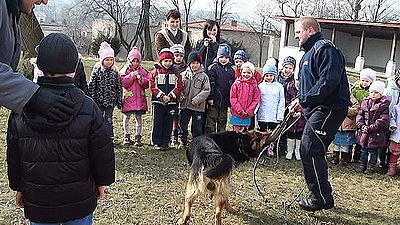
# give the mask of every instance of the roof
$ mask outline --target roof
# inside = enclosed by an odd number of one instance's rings
[[[233,26],[232,26],[228,24],[223,24],[221,25],[220,26],[221,30],[230,31],[248,32],[255,32],[252,29],[243,27]],[[207,21],[205,20],[201,21],[197,21],[188,23],[188,26],[192,28],[204,29],[203,28]]]
[[[400,33],[400,23],[384,23],[364,21],[340,20],[336,19],[332,19],[316,18],[320,24],[322,28],[331,29],[336,27],[336,30],[345,32],[357,36],[361,35],[362,31],[366,31],[366,36],[371,37],[386,39],[393,39],[393,33]],[[290,21],[294,21],[298,17],[288,16],[276,15],[275,18]]]

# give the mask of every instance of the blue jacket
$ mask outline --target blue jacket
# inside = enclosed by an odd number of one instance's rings
[[[341,51],[330,41],[323,37],[322,33],[318,32],[310,37],[300,48],[305,51],[305,53],[300,62],[299,79],[300,77],[300,103],[303,108],[306,115],[310,113],[314,108],[321,105],[331,109],[344,109],[351,105],[349,93],[349,86],[345,68],[345,60]]]
[[[210,84],[211,90],[210,94],[207,99],[210,100],[214,100],[214,106],[225,109],[230,107],[230,89],[235,79],[234,75],[235,73],[230,63],[223,65],[217,61],[219,59],[215,59],[214,63],[210,65],[210,67],[207,73],[209,77]]]

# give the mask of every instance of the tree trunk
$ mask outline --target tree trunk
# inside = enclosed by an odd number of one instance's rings
[[[152,44],[150,30],[149,18],[150,12],[150,0],[143,0],[143,4],[142,6],[144,9],[144,40],[145,44],[144,55],[144,60],[153,61],[152,48]]]
[[[21,14],[20,25],[21,29],[22,49],[23,53],[22,57],[25,58],[30,58],[38,56],[35,50],[36,47],[44,36],[44,34],[34,13],[33,12],[30,14]]]

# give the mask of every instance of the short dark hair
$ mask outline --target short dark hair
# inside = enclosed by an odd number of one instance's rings
[[[204,26],[203,33],[203,38],[210,38],[207,34],[207,30],[211,30],[215,25],[217,28],[217,34],[216,38],[218,42],[220,38],[221,29],[220,31],[220,26],[218,22],[214,20],[207,20]]]
[[[166,15],[166,20],[169,20],[170,18],[179,19],[181,18],[181,16],[180,12],[176,9],[171,9],[173,10],[169,10]]]

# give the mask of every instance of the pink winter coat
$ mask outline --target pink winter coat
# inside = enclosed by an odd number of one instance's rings
[[[121,79],[123,88],[123,101],[122,112],[137,111],[137,110],[146,111],[148,110],[147,101],[145,91],[149,86],[148,71],[142,67],[135,68],[129,68],[125,73],[121,75]],[[141,75],[138,80],[137,75]]]
[[[245,80],[241,77],[237,78],[231,87],[230,92],[231,114],[237,116],[241,118],[248,118],[254,116],[254,111],[260,100],[261,94],[256,81],[254,78],[247,80]],[[250,115],[246,117],[239,113],[243,112],[243,111],[248,113]]]

